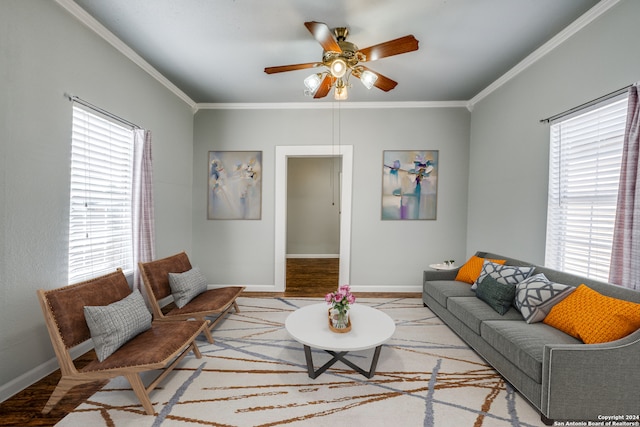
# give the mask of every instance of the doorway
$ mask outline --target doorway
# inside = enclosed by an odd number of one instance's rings
[[[287,236],[287,185],[288,161],[290,157],[340,157],[342,164],[342,177],[340,197],[340,204],[341,212],[340,217],[339,258],[339,283],[344,284],[349,283],[350,271],[351,213],[353,146],[330,146],[277,146],[275,163],[276,167],[275,194],[275,291],[285,292],[286,284]]]
[[[288,157],[287,174],[287,250],[285,285],[287,294],[322,296],[337,289],[339,281],[340,197],[341,156],[324,157],[318,156]]]

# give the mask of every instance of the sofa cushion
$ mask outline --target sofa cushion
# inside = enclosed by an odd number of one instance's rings
[[[483,321],[492,320],[519,320],[523,321],[522,315],[512,306],[504,315],[499,315],[496,311],[483,301],[474,296],[472,297],[452,297],[447,300],[447,309],[463,323],[477,334],[480,335],[480,326]]]
[[[156,322],[152,324],[151,328],[141,333],[121,346],[113,356],[101,361],[94,359],[80,369],[83,372],[87,372],[111,369],[120,369],[124,367],[132,367],[151,364],[161,364],[178,351],[185,346],[186,338],[195,334],[203,326],[203,321],[187,321],[175,322]]]
[[[603,295],[581,283],[574,292],[553,307],[543,322],[581,340],[587,344],[593,344],[613,341],[624,337],[640,328],[640,304],[622,300]]]
[[[474,297],[475,295],[473,291],[471,291],[469,284],[460,281],[442,280],[432,281],[424,281],[423,288],[424,292],[428,294],[440,304],[444,307],[447,307],[447,299],[450,297]]]
[[[477,284],[481,282],[485,277],[490,276],[498,280],[498,282],[515,285],[531,275],[535,268],[534,266],[522,266],[502,265],[488,260],[484,260],[482,270],[476,281],[473,283],[472,287],[473,291],[477,288]]]
[[[474,283],[482,271],[483,263],[486,259],[473,255],[469,259],[463,266],[461,266],[457,273],[456,280],[472,284]],[[494,259],[489,260],[498,264],[504,264],[506,260]]]
[[[147,308],[140,292],[136,289],[131,294],[119,301],[114,302],[106,306],[85,306],[84,311],[86,322],[89,328],[98,360],[103,361],[133,337],[151,328],[152,315]]]
[[[578,340],[556,329],[542,323],[528,324],[522,320],[518,321],[494,321],[490,320],[482,323],[481,330],[481,337],[496,350],[518,367],[529,377],[538,383],[542,383],[542,364],[545,344],[581,344]],[[499,366],[494,367],[500,371]]]
[[[561,301],[574,291],[575,287],[552,282],[547,279],[544,274],[539,273],[524,280],[516,285],[516,295],[514,303],[516,307],[522,314],[527,323],[534,323],[542,321],[546,316],[553,306]]]
[[[485,302],[497,312],[498,314],[503,315],[509,310],[515,298],[516,290],[515,286],[511,284],[506,284],[499,282],[494,278],[488,274],[478,285],[476,291],[476,296]]]
[[[207,290],[207,280],[206,278],[197,267],[195,267],[183,273],[168,273],[170,287],[177,307],[182,308],[194,298],[206,290]]]

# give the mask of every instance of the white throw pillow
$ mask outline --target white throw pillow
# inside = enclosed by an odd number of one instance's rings
[[[91,334],[97,356],[101,362],[132,338],[151,327],[152,316],[148,309],[140,292],[136,289],[129,295],[121,300],[105,306],[84,306],[85,318]]]
[[[532,323],[541,322],[553,307],[565,298],[577,288],[570,286],[549,281],[544,274],[540,273],[528,278],[516,285],[516,289],[515,306],[521,313],[527,323]]]
[[[207,280],[197,267],[182,273],[169,273],[169,284],[177,307],[181,308],[198,295],[206,290],[207,290]]]

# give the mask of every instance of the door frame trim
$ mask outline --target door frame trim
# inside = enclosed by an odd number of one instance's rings
[[[321,145],[319,146],[276,146],[275,171],[275,273],[274,281],[276,292],[284,292],[286,284],[287,198],[287,169],[289,157],[342,157],[341,211],[340,218],[340,241],[339,284],[348,284],[350,276],[351,220],[352,212],[353,146],[349,145]]]

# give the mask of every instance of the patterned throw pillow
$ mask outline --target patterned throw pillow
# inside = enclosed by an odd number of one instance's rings
[[[177,307],[180,308],[184,307],[188,302],[207,289],[207,280],[197,267],[182,273],[169,273],[169,284]]]
[[[514,266],[498,264],[486,259],[483,264],[482,270],[477,279],[470,289],[474,290],[477,288],[477,284],[481,282],[486,276],[491,276],[501,283],[515,285],[531,275],[535,268],[534,266],[526,267]]]
[[[482,300],[492,307],[497,312],[501,315],[504,315],[510,308],[512,304],[516,293],[516,289],[514,285],[510,284],[501,283],[491,276],[486,276],[478,285],[476,291],[476,297]]]
[[[570,286],[549,281],[544,274],[540,273],[529,277],[516,285],[515,306],[521,313],[527,323],[534,323],[542,321],[552,308],[556,304],[560,302],[577,288]]]
[[[481,273],[483,265],[485,259],[474,255],[469,258],[469,259],[458,271],[457,275],[455,280],[473,284]],[[489,260],[498,264],[504,264],[506,260],[491,259]]]
[[[101,362],[132,338],[151,327],[152,316],[147,308],[140,292],[136,289],[129,295],[121,300],[105,306],[84,306],[84,312],[86,321],[88,325],[98,359]]]
[[[614,298],[603,295],[581,283],[576,290],[552,308],[548,315],[544,318],[543,322],[589,344],[609,342],[625,337],[640,328],[640,304]]]

